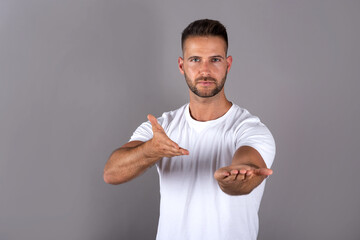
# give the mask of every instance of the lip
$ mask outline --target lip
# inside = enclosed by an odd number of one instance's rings
[[[199,81],[198,84],[205,86],[211,86],[209,85],[214,84],[214,82],[212,81]]]

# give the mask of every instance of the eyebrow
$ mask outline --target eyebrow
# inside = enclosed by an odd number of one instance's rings
[[[191,56],[186,60],[189,60],[193,58],[202,58],[199,56]]]
[[[211,56],[211,58],[219,58],[224,59],[224,57],[220,55],[214,55],[216,56]]]
[[[219,58],[224,59],[224,57],[220,55],[215,55],[213,56],[208,57],[211,58]],[[199,56],[191,56],[186,60],[189,60],[193,58],[203,58]]]

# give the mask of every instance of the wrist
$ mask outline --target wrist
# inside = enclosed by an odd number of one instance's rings
[[[145,142],[142,146],[142,153],[144,158],[149,159],[156,161],[160,159],[160,157],[156,153],[152,145],[152,139],[148,140],[150,141]]]

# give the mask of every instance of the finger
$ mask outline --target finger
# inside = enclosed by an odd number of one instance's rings
[[[228,171],[222,170],[219,170],[215,171],[214,175],[215,179],[220,180],[222,180],[228,177],[230,174]]]
[[[241,170],[240,168],[240,172],[239,170],[240,174],[246,174],[249,170],[242,168]]]
[[[181,148],[180,150],[181,150],[182,155],[189,155],[189,151],[186,149]]]
[[[175,142],[171,140],[171,144],[174,149],[179,150],[180,149],[179,145]]]
[[[174,147],[173,143],[170,139],[167,143],[163,144],[162,150],[165,155],[169,157],[173,156],[188,155],[189,155],[189,151],[185,149],[178,147]]]
[[[161,144],[163,145],[162,148],[164,152],[175,153],[181,153],[181,152],[180,148],[173,147],[175,146],[171,143],[173,142],[166,142]]]
[[[171,149],[175,151],[179,151],[181,149],[177,143],[173,141],[166,135],[165,139],[163,144],[165,145]]]
[[[258,168],[260,169],[255,169],[253,170],[254,174],[258,175],[259,176],[268,176],[273,174],[273,171],[271,169],[265,168]]]
[[[178,148],[172,148],[172,152],[173,151],[179,155],[189,155],[189,151],[186,149],[184,149],[180,147]]]
[[[247,170],[243,168],[242,168],[238,170],[236,169],[234,169],[230,172],[233,174],[235,174],[235,177],[231,180],[244,180],[245,178],[245,176],[247,172]]]
[[[246,176],[247,170],[245,169],[241,169],[240,168],[239,173],[237,177],[237,180],[244,180]]]
[[[226,177],[226,179],[225,180],[229,182],[231,181],[235,181],[237,178],[240,172],[238,171],[240,170],[235,169],[231,169],[231,168],[226,171],[230,174]]]
[[[183,153],[182,149],[170,149],[169,152],[175,156],[185,155],[187,155]]]
[[[158,139],[157,147],[162,155],[166,157],[178,156],[183,155],[189,155],[189,152],[185,149],[180,148],[178,145],[166,136],[165,140],[164,137],[160,142]]]
[[[245,175],[246,177],[250,177],[250,176],[254,175],[254,171],[252,170],[248,170]]]
[[[189,151],[186,149],[180,147],[177,143],[173,141],[169,138],[168,137],[169,142],[168,140],[169,147],[170,145],[174,150],[184,153],[181,155],[189,155]]]
[[[227,179],[229,181],[235,181],[237,178],[239,174],[239,171],[235,169],[234,169],[230,171],[230,174]]]
[[[167,152],[169,153],[164,154],[164,157],[166,157],[170,158],[183,155],[184,154],[172,152]]]

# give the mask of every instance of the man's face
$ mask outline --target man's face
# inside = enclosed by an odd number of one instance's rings
[[[226,57],[226,43],[221,37],[213,36],[208,36],[202,37],[190,37],[185,41],[183,51],[183,58],[179,57],[178,61],[180,72],[184,75],[190,90],[196,95],[203,98],[213,97],[223,90],[223,87],[225,83],[227,74],[230,69],[232,62],[232,56]]]

